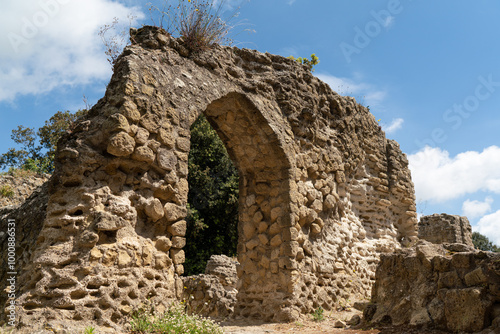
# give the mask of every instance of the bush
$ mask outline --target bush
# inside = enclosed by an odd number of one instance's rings
[[[150,333],[159,334],[223,334],[222,329],[214,321],[202,317],[198,315],[188,315],[182,305],[171,305],[169,309],[162,314],[157,314],[151,304],[147,304],[146,306],[136,311],[132,314],[131,327],[131,333],[144,334]]]
[[[225,0],[218,1],[206,0],[178,0],[178,5],[167,5],[167,0],[161,9],[153,5],[149,8],[152,19],[156,26],[166,30],[171,35],[182,38],[186,47],[192,51],[201,51],[209,49],[216,44],[231,44],[231,40],[228,36],[232,28],[230,22],[237,14],[236,10],[224,20],[221,16],[224,10]],[[158,25],[155,22],[154,17],[157,12],[160,16]]]

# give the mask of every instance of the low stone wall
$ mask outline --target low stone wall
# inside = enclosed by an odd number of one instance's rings
[[[212,255],[207,265],[205,274],[183,277],[184,289],[183,300],[182,302],[187,304],[187,308],[190,312],[204,315],[216,319],[221,320],[232,315],[237,301],[237,282],[238,280],[236,268],[239,263],[224,255]]]
[[[491,333],[500,333],[500,254],[475,250],[463,244],[451,244],[437,245],[421,240],[415,248],[403,249],[391,254],[383,254],[376,273],[376,281],[372,293],[372,303],[365,311],[365,320],[375,323],[390,323],[394,325],[407,325],[419,327],[431,327],[454,332],[478,332],[489,327]]]

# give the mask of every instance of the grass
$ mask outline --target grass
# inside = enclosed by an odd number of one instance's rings
[[[83,333],[86,334],[95,334],[95,328],[91,326],[87,326],[89,327],[86,327]]]
[[[312,314],[313,320],[317,322],[320,322],[324,320],[324,309],[320,306],[317,308],[316,308]]]
[[[0,188],[0,196],[3,197],[11,198],[14,196],[14,192],[11,186],[9,185],[2,185]]]
[[[211,320],[197,315],[188,315],[182,305],[174,304],[162,314],[156,313],[153,306],[149,305],[139,309],[133,313],[131,323],[131,333],[138,334],[195,334],[223,334],[223,331],[218,324]]]

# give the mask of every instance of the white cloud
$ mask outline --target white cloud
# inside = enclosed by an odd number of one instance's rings
[[[477,225],[478,232],[488,237],[488,239],[498,246],[500,246],[500,210],[499,210],[491,214],[485,216],[480,219]]]
[[[59,0],[25,0],[21,1],[8,1],[3,4],[0,13],[0,46],[0,101],[12,101],[19,95],[47,93],[57,87],[68,85],[86,84],[95,80],[106,79],[111,75],[111,69],[106,59],[98,32],[101,26],[112,23],[114,16],[128,24],[127,15],[132,14],[140,18],[145,16],[138,7],[131,7],[109,0],[91,0],[81,1]]]
[[[387,97],[387,92],[379,89],[370,84],[361,81],[360,75],[355,75],[355,79],[336,77],[328,74],[318,73],[315,75],[330,86],[332,90],[336,91],[338,94],[343,95],[354,96],[359,103],[368,106],[375,106],[382,102]]]
[[[490,211],[491,211],[491,205],[493,202],[493,198],[489,197],[487,197],[483,202],[479,201],[476,200],[472,201],[468,199],[463,203],[462,207],[463,215],[467,216],[469,219],[473,219],[484,215]]]
[[[291,4],[295,3],[296,0],[288,0],[287,3],[289,5],[293,5]]]
[[[393,133],[398,130],[401,129],[404,122],[405,121],[401,118],[395,118],[397,119],[393,119],[392,121],[389,125],[382,123],[381,125],[384,131],[388,134]]]
[[[439,148],[432,148],[427,146],[419,152],[408,156],[413,181],[415,185],[417,197],[424,201],[429,200],[434,200],[440,202],[457,198],[466,194],[474,193],[480,190],[497,194],[500,194],[500,151],[500,147],[495,146],[491,146],[485,149],[481,152],[470,151],[459,154],[451,159],[448,152]]]

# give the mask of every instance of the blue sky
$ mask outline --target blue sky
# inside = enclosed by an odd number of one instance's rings
[[[372,111],[385,130],[387,137],[397,140],[410,160],[420,214],[442,213],[467,215],[475,230],[481,232],[500,245],[500,69],[498,61],[500,57],[500,2],[493,0],[443,0],[439,1],[379,0],[252,0],[243,2],[230,0],[229,4],[242,3],[234,37],[235,45],[287,56],[307,57],[314,52],[321,61],[314,73],[341,94],[353,96]],[[100,27],[117,17],[126,24],[130,13],[138,17],[135,26],[151,23],[145,1],[78,0],[27,0],[4,3],[0,15],[0,89],[0,153],[14,145],[10,139],[11,130],[19,125],[38,128],[57,111],[84,109],[83,95],[93,105],[102,96],[111,73],[98,32]]]

